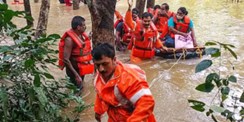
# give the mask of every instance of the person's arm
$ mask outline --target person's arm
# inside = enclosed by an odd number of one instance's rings
[[[72,38],[68,37],[65,39],[64,54],[64,62],[66,66],[66,68],[69,68],[75,76],[76,81],[78,86],[80,86],[82,81],[82,80],[78,72],[77,73],[70,61],[70,58],[72,50],[74,44],[73,44],[74,42],[70,39]]]
[[[150,115],[152,115],[155,103],[147,82],[144,80],[135,79],[133,80],[132,76],[127,76],[125,80],[127,83],[128,84],[123,84],[123,88],[121,84],[119,85],[118,86],[122,94],[134,105],[134,109],[133,112],[129,118],[127,118],[127,122],[139,122],[145,120],[147,120]]]
[[[179,31],[174,28],[175,24],[174,25],[173,17],[172,17],[168,20],[168,24],[169,30],[175,34],[177,34],[181,35],[185,37],[187,36],[187,33],[184,33]]]
[[[130,101],[134,104],[134,110],[132,114],[127,120],[129,122],[137,122],[145,120],[147,120],[149,116],[153,114],[153,110],[154,108],[155,102],[152,95],[148,85],[146,81],[136,81],[128,91],[128,92],[132,92],[133,95],[130,97]]]
[[[115,15],[117,20],[123,19],[123,17],[120,13],[119,11],[115,10]]]
[[[134,22],[133,21],[131,7],[132,7],[132,3],[131,2],[130,4],[128,0],[128,7],[129,6],[125,16],[125,22],[131,30],[134,30],[135,26],[136,26]]]
[[[97,93],[95,100],[94,109],[95,115],[95,119],[99,122],[101,122],[101,118],[103,114],[107,111],[108,108],[106,104],[99,98],[98,94]]]
[[[158,16],[160,16],[161,12],[160,10],[157,10],[154,15],[152,19],[152,22],[155,24],[159,21]]]
[[[195,34],[193,26],[193,24],[192,20],[190,20],[190,24],[189,25],[191,33],[191,36],[193,40],[193,44],[195,48],[197,45]]]

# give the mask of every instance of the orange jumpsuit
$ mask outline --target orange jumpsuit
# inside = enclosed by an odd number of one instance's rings
[[[102,116],[106,111],[109,117],[107,122],[137,122],[141,121],[146,122],[156,122],[153,114],[154,104],[154,100],[147,83],[144,71],[139,68],[138,66],[130,64],[123,64],[118,61],[116,66],[115,71],[112,77],[109,81],[105,83],[103,79],[99,73],[97,73],[94,83],[95,87],[97,93],[94,107],[94,111]]]
[[[132,13],[131,11],[127,11],[125,18],[125,21],[129,28],[130,27],[133,31],[133,33],[134,37],[131,42],[128,46],[128,49],[132,49],[132,58],[133,56],[144,59],[149,58],[153,58],[155,54],[154,49],[155,48],[161,48],[163,45],[159,39],[157,37],[158,33],[156,28],[154,24],[151,21],[150,26],[150,28],[146,29],[143,26],[141,21],[137,21],[136,23],[133,23],[132,18]],[[143,36],[144,40],[140,40]],[[142,35],[141,32],[144,32]]]

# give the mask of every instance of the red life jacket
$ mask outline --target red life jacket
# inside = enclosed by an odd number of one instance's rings
[[[154,48],[154,43],[156,42],[157,36],[157,29],[155,25],[151,22],[150,25],[150,29],[143,33],[145,34],[141,35],[137,35],[140,34],[140,31],[144,30],[142,23],[140,23],[135,32],[135,35],[140,38],[141,36],[142,38],[143,35],[144,39],[143,41],[139,40],[136,38],[135,37],[134,42],[132,50],[132,55],[136,57],[143,58],[150,58],[154,57],[155,53]],[[138,29],[139,28],[141,29]]]
[[[168,17],[163,17],[165,16],[161,17],[158,17],[159,20],[157,21],[155,25],[156,25],[158,32],[160,32],[161,33],[160,38],[163,38],[167,35],[169,31],[168,24],[168,19],[172,17],[174,14],[173,12],[169,11],[167,13]]]
[[[124,21],[123,26],[124,33],[122,38],[123,42],[128,43],[131,41],[132,35],[132,31]]]
[[[65,63],[63,61],[64,57],[64,53],[65,39],[66,37],[70,37],[75,44],[76,46],[72,49],[71,56],[75,58],[78,64],[79,71],[81,76],[84,76],[82,75],[93,73],[94,69],[94,65],[92,64],[86,63],[92,60],[91,51],[91,42],[89,38],[86,33],[82,33],[82,35],[84,38],[84,44],[82,44],[76,33],[72,30],[70,30],[66,32],[65,33],[62,37],[59,43],[59,66],[61,70],[63,70],[65,66]]]
[[[120,22],[123,22],[123,19],[117,19],[115,23],[114,22],[114,27],[116,30],[116,28]]]
[[[187,16],[184,17],[184,21],[182,22],[178,22],[177,17],[175,16],[173,16],[173,19],[175,26],[174,28],[179,31],[182,32],[186,33],[190,31],[189,30],[190,18]],[[171,34],[170,34],[172,38],[174,38],[174,34],[172,31]]]

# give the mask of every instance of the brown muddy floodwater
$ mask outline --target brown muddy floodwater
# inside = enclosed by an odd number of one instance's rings
[[[229,53],[223,53],[222,61],[214,60],[216,64],[210,69],[194,75],[194,70],[197,63],[204,59],[211,58],[205,55],[202,59],[178,60],[170,59],[170,60],[158,58],[148,61],[144,61],[138,65],[146,71],[149,84],[156,102],[154,113],[155,113],[157,122],[211,122],[212,120],[208,118],[203,114],[195,111],[190,108],[186,99],[197,99],[208,103],[212,100],[213,95],[201,93],[193,89],[199,84],[202,83],[210,70],[219,70],[225,73],[221,74],[234,74],[238,79],[239,84],[234,87],[240,91],[243,91],[244,87],[244,70],[241,69],[244,68],[244,44],[244,2],[238,3],[232,3],[231,0],[162,0],[156,0],[156,4],[161,4],[166,1],[170,6],[170,10],[176,12],[179,7],[184,6],[188,9],[189,16],[193,21],[198,43],[203,44],[207,41],[213,40],[225,43],[230,43],[236,46],[234,50],[238,56],[238,60],[234,60]],[[91,21],[89,12],[86,5],[80,4],[80,10],[74,10],[70,7],[67,7],[63,4],[59,4],[58,0],[51,0],[51,5],[49,14],[47,31],[49,34],[54,33],[62,34],[70,28],[70,22],[73,16],[80,15],[86,18],[87,32],[90,32],[91,28]],[[89,104],[93,103],[95,94],[93,86],[93,75],[88,75],[85,79],[85,90],[83,94],[84,100]],[[93,108],[91,108],[84,111],[80,116],[82,122],[95,122]],[[40,3],[34,3],[31,0],[32,14],[35,20],[35,26],[39,15]],[[128,7],[126,1],[126,0],[122,0],[117,3],[116,9],[124,15]],[[64,77],[64,72],[55,67],[49,67],[56,78],[60,78]],[[129,59],[129,52],[122,53],[117,51],[118,58],[127,63]],[[10,5],[11,8],[15,10],[23,10],[23,5]],[[20,27],[26,24],[25,20],[16,19],[15,21]],[[231,66],[235,66],[235,70],[232,70]],[[106,115],[103,119],[104,122],[106,121]],[[219,63],[224,66],[219,67]],[[232,64],[229,63],[230,60]]]

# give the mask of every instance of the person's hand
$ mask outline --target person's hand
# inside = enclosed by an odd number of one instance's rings
[[[80,76],[78,74],[75,78],[76,82],[79,87],[81,86],[82,80]]]
[[[127,1],[129,8],[130,10],[133,4],[133,0],[127,0]]]
[[[194,47],[197,47],[198,46],[196,42],[196,39],[195,42],[193,42]]]
[[[101,115],[97,113],[95,113],[95,119],[98,121],[96,122],[101,122]]]
[[[88,33],[90,34],[88,36],[90,40],[92,37],[92,33],[93,35],[92,31]]]
[[[189,36],[188,35],[187,33],[183,33],[182,31],[181,35],[185,37]]]
[[[160,12],[161,16],[167,16],[167,14],[166,10],[162,10],[161,8]]]
[[[161,52],[168,52],[168,48],[166,46],[162,46],[161,50],[160,48]]]

